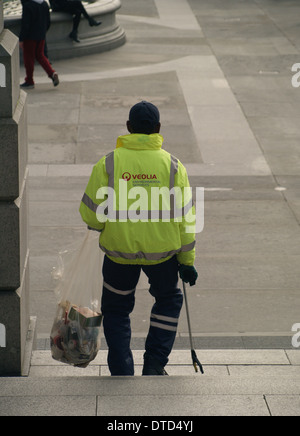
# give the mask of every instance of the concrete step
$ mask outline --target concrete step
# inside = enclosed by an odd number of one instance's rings
[[[133,350],[136,366],[136,377],[109,377],[106,362],[107,351],[101,350],[93,363],[86,369],[75,368],[54,361],[49,350],[44,351],[34,351],[31,363],[29,377],[0,378],[0,415],[71,416],[150,416],[154,417],[165,416],[259,416],[300,415],[300,350],[195,350],[204,365],[205,375],[195,374],[191,361],[189,350],[177,350],[172,353],[167,370],[171,375],[167,377],[141,377],[143,350]]]
[[[0,414],[22,413],[40,415],[48,414],[53,415],[89,415],[110,416],[158,416],[247,415],[251,416],[277,414],[288,411],[300,415],[300,376],[277,377],[264,375],[251,377],[237,376],[204,376],[138,377],[74,377],[16,378],[0,380]]]
[[[245,377],[260,376],[273,376],[277,377],[288,376],[292,377],[300,373],[300,351],[296,349],[291,350],[275,349],[224,349],[220,350],[212,349],[205,350],[196,350],[197,356],[204,366],[205,376],[241,376]],[[110,375],[107,365],[107,350],[100,350],[96,358],[86,369],[76,368],[63,364],[52,359],[50,350],[37,350],[33,352],[29,377],[74,376],[78,377],[85,376],[106,376]],[[174,350],[171,354],[166,370],[170,376],[201,376],[200,373],[196,375],[192,362],[190,350]],[[133,354],[135,365],[135,373],[137,376],[141,375],[142,370],[144,350],[133,350]]]

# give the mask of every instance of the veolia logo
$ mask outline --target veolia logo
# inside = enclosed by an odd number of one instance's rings
[[[6,330],[4,325],[2,324],[0,324],[0,347],[4,347],[5,349],[6,345]]]
[[[2,64],[0,64],[0,87],[6,87],[6,70],[4,65]]]
[[[131,174],[128,172],[124,172],[122,175],[122,179],[126,181],[129,181],[131,178]]]
[[[132,177],[135,180],[153,180],[153,179],[157,180],[157,176],[154,174],[132,174],[128,172],[124,172],[122,175],[122,179],[126,181],[130,181]]]

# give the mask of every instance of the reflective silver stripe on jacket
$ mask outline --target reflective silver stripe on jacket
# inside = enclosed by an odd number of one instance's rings
[[[165,258],[170,257],[180,252],[187,252],[192,250],[195,246],[196,240],[191,243],[183,246],[179,249],[175,250],[171,250],[167,252],[155,253],[146,253],[142,252],[130,253],[125,253],[118,251],[113,250],[109,250],[104,247],[100,244],[100,248],[109,256],[113,257],[117,257],[129,260],[141,259],[145,259],[149,261],[158,261]]]
[[[112,152],[107,155],[106,156],[105,163],[106,171],[109,177],[108,186],[114,188],[114,152]],[[178,159],[175,157],[171,155],[170,174],[170,181],[169,188],[170,190],[175,187],[175,175],[177,174],[178,170]]]
[[[119,295],[123,295],[124,296],[129,295],[134,292],[135,292],[136,289],[135,288],[131,290],[127,290],[123,291],[124,290],[119,290],[115,288],[108,284],[104,281],[103,284],[104,287],[110,291]]]
[[[170,183],[169,188],[170,190],[175,187],[175,175],[177,174],[178,170],[178,159],[175,157],[171,155],[171,159],[170,174]]]
[[[191,199],[190,202],[185,206],[181,208],[171,208],[171,210],[156,210],[134,211],[110,211],[109,207],[106,214],[108,219],[113,219],[120,220],[118,219],[126,220],[137,219],[141,220],[174,219],[178,218],[183,217],[188,213],[193,206],[193,202]],[[95,213],[97,212],[98,205],[85,193],[83,196],[82,201],[87,207]]]
[[[108,175],[108,187],[110,187],[114,189],[114,151],[106,155],[105,164],[106,171]]]
[[[105,156],[107,157],[106,158],[105,163],[106,171],[108,175],[108,186],[112,188],[114,188],[114,152],[112,152]],[[89,209],[96,213],[99,205],[93,202],[93,200],[85,193],[83,196],[82,201]]]
[[[110,207],[106,207],[106,214],[108,219],[115,219],[117,220],[122,219],[124,220],[129,219],[149,220],[174,219],[182,217],[189,212],[193,205],[192,199],[186,206],[179,208],[175,207],[175,199],[170,202],[170,210],[146,210],[137,212],[135,211],[112,211]],[[114,152],[112,152],[106,155],[105,164],[106,171],[108,175],[108,187],[115,189],[114,188]],[[175,176],[178,171],[178,159],[171,155],[170,174],[170,184],[169,189],[172,190],[175,186]],[[85,193],[81,201],[91,210],[96,213],[97,211],[98,205],[94,203],[92,199]]]
[[[83,196],[82,201],[89,209],[96,213],[98,206],[98,205],[94,203],[92,199],[85,193]]]

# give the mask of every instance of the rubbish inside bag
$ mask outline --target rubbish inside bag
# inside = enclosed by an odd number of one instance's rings
[[[86,307],[79,307],[73,304],[69,312],[69,319],[74,320],[79,320],[80,324],[84,327],[100,327],[102,318],[101,314],[98,313]]]
[[[89,363],[95,359],[100,348],[100,327],[102,318],[101,314],[93,311],[86,307],[79,307],[68,302],[64,302],[59,304],[58,312],[53,324],[50,337],[51,343],[51,351],[53,359],[65,363],[85,368]]]

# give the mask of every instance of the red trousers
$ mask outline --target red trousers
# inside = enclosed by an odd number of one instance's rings
[[[24,63],[26,74],[25,82],[32,85],[34,84],[33,76],[35,60],[37,60],[42,67],[46,72],[50,78],[52,77],[55,72],[52,68],[49,62],[44,53],[45,40],[36,41],[34,40],[25,40],[23,43],[23,55]]]

